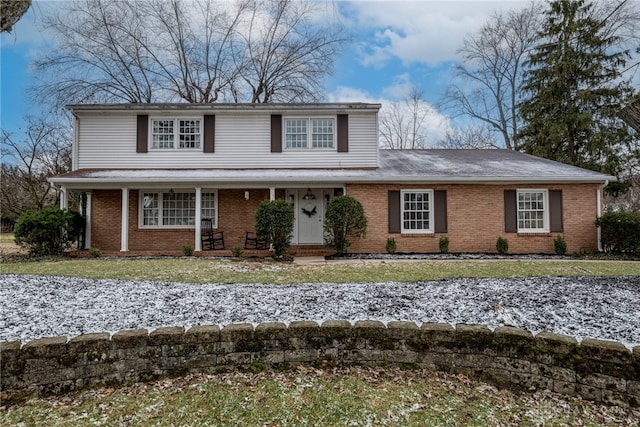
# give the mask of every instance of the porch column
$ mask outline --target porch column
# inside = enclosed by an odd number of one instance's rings
[[[122,188],[122,198],[121,221],[121,252],[128,252],[128,227],[129,223],[128,219],[129,207],[129,188]]]
[[[195,192],[195,198],[196,196],[195,205],[195,240],[194,244],[195,252],[198,252],[202,250],[201,243],[201,198],[202,192],[200,187],[196,187]]]
[[[275,187],[271,187],[269,188],[270,194],[270,199],[271,201],[275,200],[276,196],[276,191]]]
[[[91,200],[92,192],[86,192],[86,209],[85,218],[86,222],[85,229],[85,248],[91,248]]]
[[[60,209],[67,209],[68,205],[68,193],[66,187],[62,186],[60,188]]]

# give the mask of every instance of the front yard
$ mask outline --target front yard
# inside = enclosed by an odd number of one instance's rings
[[[0,279],[0,321],[1,341],[20,339],[27,341],[41,336],[64,335],[70,337],[84,332],[126,329],[218,323],[340,319],[408,320],[413,322],[482,323],[492,327],[508,323],[533,331],[546,330],[575,336],[619,340],[629,347],[640,345],[640,262],[607,261],[511,259],[507,260],[340,261],[283,264],[266,261],[190,258],[110,259],[52,259],[43,261],[2,263]],[[302,367],[290,372],[242,372],[169,379],[115,389],[103,388],[44,398],[33,398],[17,406],[0,406],[0,426],[29,425],[199,425],[302,426],[525,425],[640,425],[640,411],[608,407],[546,391],[522,393],[503,390],[463,376],[423,371],[354,367],[323,370]]]

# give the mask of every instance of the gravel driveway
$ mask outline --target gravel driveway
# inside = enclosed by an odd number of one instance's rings
[[[137,328],[153,329],[164,326],[190,326],[202,324],[257,323],[275,321],[313,320],[320,322],[331,319],[362,320],[432,322],[484,324],[492,328],[502,325],[512,325],[534,332],[547,331],[570,335],[580,339],[586,337],[619,341],[629,347],[640,345],[640,277],[569,277],[493,279],[457,279],[412,283],[375,283],[271,285],[239,284],[231,285],[85,279],[43,276],[0,275],[0,341],[20,340],[24,342],[42,337],[64,335],[70,337],[89,332],[115,332],[119,330]]]

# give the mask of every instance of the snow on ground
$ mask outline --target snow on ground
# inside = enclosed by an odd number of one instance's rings
[[[471,279],[467,278],[413,283],[375,283],[270,285],[240,284],[232,285],[86,279],[44,276],[0,275],[0,341],[19,340],[26,342],[37,338],[63,335],[69,337],[91,332],[114,332],[125,329],[144,328],[151,330],[164,326],[191,326],[204,324],[257,323],[275,321],[313,320],[320,323],[331,319],[392,321],[432,322],[484,324],[491,328],[506,324],[526,329],[534,333],[545,331],[566,334],[581,339],[586,337],[619,341],[629,347],[640,345],[640,277],[571,277],[491,279]]]

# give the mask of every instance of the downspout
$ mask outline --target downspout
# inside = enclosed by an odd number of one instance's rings
[[[597,208],[597,220],[602,216],[602,198],[601,194],[604,188],[608,185],[609,181],[605,180],[603,184],[597,188],[596,192]],[[599,225],[597,228],[597,243],[598,251],[601,252],[603,251],[602,241],[601,234],[601,228]]]

